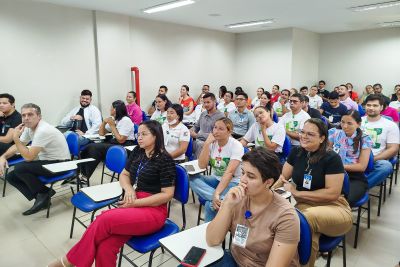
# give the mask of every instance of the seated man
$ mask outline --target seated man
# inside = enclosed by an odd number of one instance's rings
[[[303,110],[309,114],[311,118],[316,118],[321,119],[321,114],[317,109],[310,107],[309,102],[309,98],[308,96],[304,96],[304,102],[302,108]]]
[[[390,98],[385,95],[382,93],[383,89],[381,84],[379,83],[377,83],[373,85],[374,93],[382,96],[384,100],[384,101],[388,106],[390,103]]]
[[[30,215],[48,207],[51,196],[55,194],[55,191],[48,188],[38,179],[38,176],[50,176],[54,175],[49,171],[42,167],[42,165],[54,163],[71,159],[67,142],[62,133],[41,118],[41,110],[39,106],[30,103],[22,106],[21,111],[23,123],[19,125],[14,129],[13,136],[14,145],[9,148],[4,154],[0,156],[0,175],[4,175],[4,170],[7,164],[7,160],[18,152],[26,161],[18,164],[17,164],[12,172],[8,173],[6,178],[9,183],[15,187],[29,200],[35,199],[34,205],[28,210],[22,213],[25,215]],[[25,145],[31,142],[29,148]]]
[[[320,108],[319,111],[321,112],[322,116],[326,117],[329,122],[330,126],[336,127],[336,126],[340,125],[340,123],[342,116],[346,115],[348,111],[346,106],[339,102],[339,95],[337,92],[333,91],[329,93],[328,98],[328,102],[324,102]]]
[[[303,127],[304,123],[310,118],[309,114],[302,109],[304,102],[304,96],[298,93],[296,93],[291,96],[289,101],[290,103],[290,107],[291,111],[282,116],[278,123],[282,125],[285,129],[287,134],[291,140],[292,146],[300,146],[299,137],[299,132]]]
[[[385,99],[378,95],[374,94],[367,97],[365,101],[366,105],[366,116],[362,117],[362,121],[361,128],[365,134],[369,135],[374,143],[373,142],[372,150],[374,157],[374,170],[367,175],[368,185],[370,188],[379,184],[386,179],[389,174],[394,170],[389,160],[397,154],[399,146],[399,129],[396,124],[388,119],[382,117],[380,114],[383,109]]]
[[[358,111],[358,104],[351,99],[349,93],[349,91],[346,85],[340,85],[338,88],[338,90],[340,102],[341,103],[346,106],[348,110],[354,110]]]
[[[228,114],[228,118],[233,122],[233,130],[232,137],[238,139],[244,136],[250,128],[255,121],[255,117],[251,111],[247,109],[247,104],[248,96],[247,94],[243,92],[239,92],[237,95],[236,100],[237,105],[234,111],[232,111]]]
[[[216,109],[216,99],[214,93],[208,93],[203,96],[203,107],[207,111],[202,112],[199,119],[194,126],[194,127],[190,129],[190,134],[193,139],[195,139],[193,142],[193,151],[197,158],[201,151],[204,142],[212,131],[214,127],[215,121],[221,118],[225,117],[223,113]]]
[[[4,154],[13,144],[13,136],[14,128],[21,124],[21,114],[15,110],[15,99],[12,95],[4,93],[6,94],[0,94],[0,155]]]
[[[309,106],[314,109],[317,109],[322,105],[323,101],[321,97],[316,93],[318,93],[318,89],[315,85],[310,87],[308,98],[309,98]]]
[[[61,121],[61,125],[71,127],[70,131],[73,131],[79,134],[79,145],[84,145],[89,144],[90,140],[82,136],[85,134],[97,134],[99,130],[100,125],[102,121],[101,113],[97,107],[91,104],[92,98],[92,94],[90,90],[85,89],[81,92],[80,101],[80,105],[71,110]],[[68,131],[64,134],[66,135],[70,132]]]
[[[196,101],[196,103],[200,103],[202,100],[203,96],[207,93],[209,93],[210,89],[209,85],[203,85],[202,89],[202,93],[199,96]]]

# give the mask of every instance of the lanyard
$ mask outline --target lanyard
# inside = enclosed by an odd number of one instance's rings
[[[149,160],[143,164],[143,163],[142,159],[136,171],[135,180],[135,184],[133,185],[133,189],[136,190],[137,188],[140,172],[146,167],[150,160]]]
[[[305,169],[305,173],[309,173],[307,174],[310,175],[312,170],[312,168],[310,168],[310,162],[309,164],[310,160],[310,152],[308,152],[307,155],[307,168]]]

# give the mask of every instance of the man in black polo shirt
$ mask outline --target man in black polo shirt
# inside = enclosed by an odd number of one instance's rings
[[[302,109],[309,114],[311,118],[316,118],[320,119],[321,117],[321,113],[317,109],[309,107],[309,98],[308,96],[304,96],[304,102],[302,106]]]
[[[322,98],[324,102],[327,102],[328,100],[329,94],[330,92],[324,88],[326,84],[324,80],[320,80],[322,81],[319,81],[318,88],[318,95]]]
[[[331,92],[330,91],[328,98],[328,102],[324,102],[321,106],[319,111],[321,112],[322,116],[326,117],[326,118],[329,122],[330,126],[336,127],[340,124],[341,118],[342,116],[347,114],[348,110],[346,106],[340,102],[339,98],[339,94],[335,91]]]
[[[1,155],[10,148],[13,144],[13,134],[14,128],[22,123],[21,114],[15,110],[15,99],[12,95],[5,93],[0,94],[0,155]]]

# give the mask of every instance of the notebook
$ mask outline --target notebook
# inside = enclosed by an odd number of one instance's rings
[[[114,183],[110,183],[87,187],[81,189],[82,192],[95,202],[100,202],[112,199],[118,197],[122,195],[122,189],[119,183],[120,182],[112,182]]]

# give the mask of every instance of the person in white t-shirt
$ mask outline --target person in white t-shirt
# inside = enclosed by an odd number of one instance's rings
[[[381,116],[380,114],[383,109],[385,99],[380,95],[374,94],[368,96],[365,101],[366,114],[367,116],[362,117],[362,121],[361,128],[365,134],[369,135],[374,143],[372,147],[372,152],[374,156],[374,170],[367,175],[368,184],[369,188],[374,187],[384,181],[393,170],[392,164],[388,161],[393,157],[397,155],[399,147],[399,138],[400,138],[398,126],[393,122]]]
[[[235,103],[233,102],[232,101],[233,97],[233,93],[231,91],[227,91],[224,96],[224,101],[218,104],[217,109],[225,114],[226,118],[228,114],[236,109]]]
[[[314,85],[315,86],[311,86],[308,97],[309,99],[309,105],[310,107],[315,109],[319,109],[323,102],[323,100],[318,94],[317,96],[318,91],[318,87]]]
[[[113,137],[112,139],[106,142],[102,143],[92,143],[87,146],[87,148],[82,151],[81,156],[83,158],[93,158],[96,160],[88,162],[81,166],[81,172],[84,177],[88,180],[92,175],[100,161],[104,160],[106,156],[108,149],[114,145],[130,146],[134,144],[135,136],[134,129],[134,125],[127,113],[126,107],[123,101],[119,100],[113,102],[111,108],[110,113],[111,117],[105,118],[102,123],[99,130],[99,135],[104,137],[106,133],[112,133]]]
[[[400,99],[395,100],[397,101],[391,101],[389,105],[389,107],[395,108],[399,113],[400,111]]]
[[[253,124],[245,135],[240,141],[245,148],[249,142],[254,142],[256,147],[261,146],[266,148],[277,153],[283,152],[282,151],[283,144],[286,136],[284,127],[280,124],[275,123],[271,118],[270,111],[264,107],[260,106],[254,110],[254,114],[256,118],[257,123]]]
[[[281,94],[277,102],[274,103],[272,107],[276,114],[280,117],[284,115],[286,113],[290,111],[290,102],[289,104],[290,91],[286,89],[285,89],[281,91]]]
[[[253,99],[251,104],[253,109],[256,107],[258,107],[260,105],[260,101],[261,97],[264,92],[264,88],[260,87],[257,90],[257,97],[256,97]]]
[[[156,109],[154,113],[152,115],[150,119],[152,120],[156,120],[158,122],[162,125],[165,121],[167,116],[167,110],[171,104],[171,103],[165,94],[160,94],[156,97],[155,101],[155,105]]]
[[[167,151],[175,161],[182,162],[185,160],[185,153],[188,147],[190,139],[190,133],[187,127],[182,123],[183,114],[183,108],[178,104],[172,104],[167,111],[167,119],[162,126],[164,138],[164,144]]]
[[[304,123],[310,118],[309,114],[301,109],[304,103],[304,99],[303,95],[297,93],[290,96],[290,107],[291,111],[287,113],[280,118],[279,122],[285,129],[286,133],[289,137],[293,146],[300,146],[299,137],[299,132],[303,127]]]
[[[214,218],[224,196],[228,192],[230,188],[238,185],[241,173],[240,167],[241,159],[244,153],[244,149],[240,142],[230,136],[233,130],[233,124],[231,120],[227,118],[219,118],[215,123],[212,133],[208,135],[198,159],[199,168],[206,168],[210,163],[212,170],[211,175],[207,176],[198,174],[190,177],[190,185],[193,191],[200,197],[206,200],[205,211],[205,221],[210,221]]]
[[[39,106],[30,103],[22,106],[21,110],[22,122],[23,123],[14,128],[13,135],[14,145],[9,148],[0,158],[0,175],[4,175],[5,169],[7,165],[7,160],[18,153],[23,157],[25,161],[16,165],[13,171],[9,172],[6,178],[8,182],[20,191],[29,201],[35,199],[33,206],[22,214],[25,215],[30,215],[48,207],[50,203],[51,196],[55,194],[55,191],[47,187],[40,181],[39,176],[50,176],[55,175],[41,166],[67,160],[71,158],[67,142],[63,134],[58,130],[46,122],[41,117],[41,110]],[[31,142],[29,147],[26,145]]]

